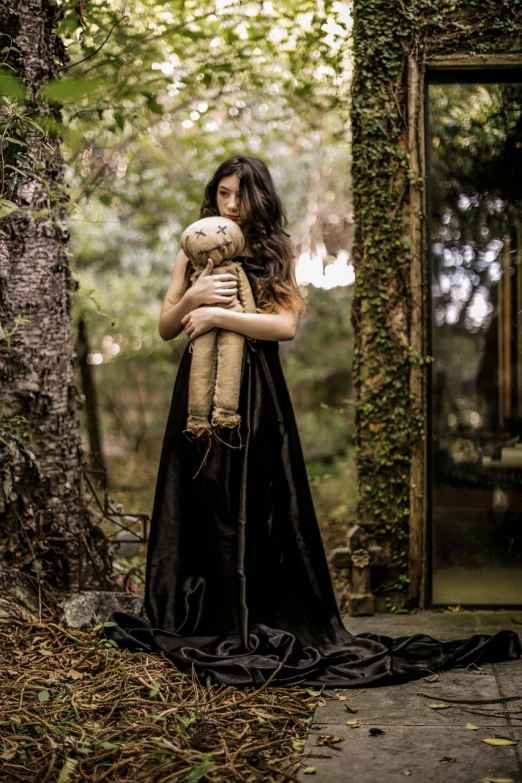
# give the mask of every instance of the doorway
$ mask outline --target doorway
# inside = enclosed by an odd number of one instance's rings
[[[428,170],[429,352],[432,357],[429,400],[430,532],[431,589],[432,605],[503,606],[522,605],[522,74],[518,72],[472,72],[429,74],[426,86],[426,145]]]

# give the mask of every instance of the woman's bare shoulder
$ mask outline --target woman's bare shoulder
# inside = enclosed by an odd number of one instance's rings
[[[174,266],[183,267],[185,267],[189,259],[188,258],[183,249],[184,248],[180,248],[175,258],[174,262]]]

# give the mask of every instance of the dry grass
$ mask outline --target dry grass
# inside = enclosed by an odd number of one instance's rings
[[[236,689],[230,686],[199,683],[196,677],[179,672],[163,654],[153,655],[117,649],[104,637],[103,630],[70,631],[43,617],[42,623],[13,621],[0,627],[0,678],[2,682],[2,717],[0,721],[0,781],[49,783],[119,781],[175,783],[218,783],[269,781],[280,782],[295,781],[306,736],[320,693],[297,686]]]

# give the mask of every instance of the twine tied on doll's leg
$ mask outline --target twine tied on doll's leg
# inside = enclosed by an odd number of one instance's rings
[[[183,432],[192,442],[202,437],[207,436],[207,441],[205,453],[197,471],[192,478],[196,478],[206,463],[212,444],[212,440],[214,439],[231,449],[241,449],[243,446],[240,427],[240,417],[236,415],[238,419],[233,426],[229,425],[212,426],[207,422],[191,422],[192,426],[187,425]],[[227,426],[228,430],[236,427],[239,438],[239,445],[234,445],[220,438],[216,431],[224,426]]]
[[[212,431],[210,427],[201,427],[199,431],[197,431],[188,427],[183,430],[183,432],[189,439],[193,441],[198,438],[202,437],[206,433],[207,435],[207,443],[205,453],[202,461],[198,469],[192,478],[195,479],[205,464],[211,447],[212,439]]]
[[[213,428],[212,433],[212,437],[216,438],[219,441],[223,444],[232,449],[241,449],[243,446],[243,442],[241,436],[241,431],[238,425],[237,430],[239,438],[239,445],[236,446],[225,441],[221,439],[217,433],[216,428]]]

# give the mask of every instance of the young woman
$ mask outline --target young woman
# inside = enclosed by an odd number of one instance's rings
[[[149,622],[124,612],[114,612],[110,619],[117,623],[106,632],[122,646],[148,651],[161,650],[182,670],[194,666],[198,677],[210,674],[214,681],[241,686],[261,684],[274,674],[274,682],[333,687],[356,687],[397,683],[457,665],[520,658],[520,639],[511,631],[502,631],[493,636],[477,635],[467,640],[441,642],[422,634],[396,639],[369,633],[353,635],[345,628],[339,614],[311,496],[294,413],[280,363],[278,342],[293,339],[303,302],[294,275],[294,253],[285,229],[286,217],[269,172],[262,160],[251,156],[235,156],[221,164],[207,186],[200,216],[219,215],[236,220],[247,239],[241,260],[254,292],[258,313],[232,312],[223,307],[235,297],[236,283],[233,274],[211,274],[213,262],[191,288],[188,283],[190,267],[182,250],[178,253],[160,315],[159,332],[164,341],[174,339],[184,330],[190,341],[214,327],[246,335],[240,395],[241,448],[231,430],[214,441],[207,455],[205,441],[185,437],[191,353],[187,345],[178,369],[158,473],[147,559],[145,609]]]

